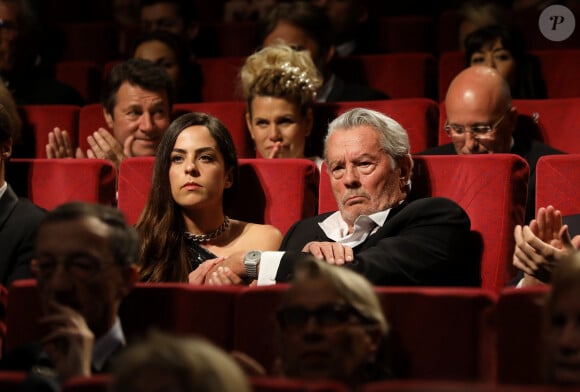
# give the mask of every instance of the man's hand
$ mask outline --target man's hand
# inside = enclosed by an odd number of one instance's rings
[[[91,365],[94,340],[94,335],[87,325],[84,319],[79,313],[68,307],[60,304],[52,300],[48,306],[51,315],[42,317],[38,322],[48,331],[42,339],[44,349],[60,377],[64,381],[75,376],[91,376]]]
[[[562,226],[562,216],[560,210],[556,210],[552,205],[545,208],[541,207],[538,211],[535,219],[530,222],[530,228],[533,233],[544,242],[545,242],[559,248],[563,247],[559,237],[559,233]]]
[[[72,143],[68,131],[55,127],[52,132],[49,132],[48,137],[48,143],[46,146],[46,152],[47,158],[51,159],[58,158],[74,158]]]
[[[87,138],[90,147],[87,151],[86,156],[89,158],[96,158],[109,160],[118,168],[121,162],[126,156],[124,150],[130,151],[130,147],[133,139],[130,140],[128,146],[123,146],[119,143],[111,133],[103,128],[100,128]],[[127,145],[127,141],[124,143]],[[130,157],[130,154],[126,155]]]
[[[209,259],[205,261],[201,264],[193,271],[189,275],[189,284],[200,285],[205,283],[208,277],[209,272],[217,265],[218,265],[226,259],[223,257],[218,257],[213,259]]]
[[[352,248],[336,242],[319,242],[313,241],[308,243],[303,247],[302,252],[308,252],[317,258],[325,261],[330,264],[342,265],[346,263],[350,263],[354,260],[354,256]]]
[[[513,265],[528,275],[542,282],[549,283],[552,272],[561,261],[571,252],[575,250],[574,242],[578,242],[576,236],[573,242],[570,238],[567,225],[563,225],[558,232],[557,239],[551,241],[555,246],[544,241],[535,234],[529,226],[521,226],[517,225],[514,230],[514,234],[516,245],[513,258]],[[530,282],[528,278],[523,284]]]

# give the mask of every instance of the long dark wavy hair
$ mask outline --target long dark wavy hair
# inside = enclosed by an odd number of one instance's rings
[[[172,196],[169,175],[169,170],[171,163],[171,154],[178,136],[184,129],[194,126],[202,126],[206,127],[215,141],[223,158],[226,172],[231,171],[234,186],[224,190],[223,203],[225,208],[231,199],[237,181],[238,163],[234,143],[228,130],[219,119],[203,113],[187,113],[173,121],[161,139],[157,152],[153,175],[151,191],[146,205],[136,226],[141,238],[139,265],[140,269],[140,280],[150,282],[187,282],[190,269],[184,238],[186,228],[181,208],[174,200]]]

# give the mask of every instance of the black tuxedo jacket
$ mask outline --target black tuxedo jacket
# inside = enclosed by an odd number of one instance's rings
[[[382,92],[367,86],[355,83],[345,81],[345,80],[335,75],[334,83],[325,102],[357,101],[361,101],[380,100],[389,99],[388,95]]]
[[[27,278],[31,277],[29,269],[29,264],[33,254],[33,243],[36,230],[45,213],[43,210],[36,206],[26,199],[19,199],[10,186],[8,184],[8,188],[0,200],[0,284],[8,286],[13,280]]]
[[[479,250],[473,248],[470,232],[470,220],[465,211],[453,201],[443,198],[426,198],[410,202],[405,202],[391,210],[383,226],[361,244],[354,248],[354,261],[345,266],[362,274],[376,285],[394,285],[411,286],[415,285],[434,286],[476,286],[480,285]],[[304,255],[301,251],[306,243],[313,241],[331,241],[324,233],[318,224],[328,217],[332,213],[327,213],[300,221],[293,225],[287,233],[280,248],[286,252],[281,261],[277,274],[276,281],[281,282],[291,280],[294,261]]]
[[[528,182],[528,187],[525,219],[527,223],[535,217],[536,174],[535,173],[536,165],[539,158],[546,155],[561,154],[564,153],[534,139],[514,138],[514,144],[511,153],[518,155],[526,160],[530,169],[530,174]],[[457,155],[452,142],[444,145],[425,150],[418,155]]]

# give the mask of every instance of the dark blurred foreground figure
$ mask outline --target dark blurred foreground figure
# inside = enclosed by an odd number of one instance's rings
[[[40,221],[44,215],[44,211],[25,199],[19,198],[11,187],[5,180],[7,163],[12,155],[14,142],[18,139],[21,122],[16,110],[16,106],[6,88],[0,85],[0,284],[8,286],[16,279],[28,278],[31,276],[29,267],[33,252],[34,235]]]
[[[44,333],[40,342],[32,342],[7,354],[0,365],[1,369],[30,371],[29,376],[25,382],[26,390],[34,390],[41,386],[59,390],[59,384],[75,376],[87,376],[108,370],[110,361],[126,344],[118,311],[122,299],[128,295],[137,280],[137,269],[134,264],[138,256],[138,236],[134,228],[128,225],[120,211],[112,207],[74,202],[62,205],[49,212],[39,227],[35,245],[35,254],[31,267],[36,276],[41,307],[43,315],[37,322]]]
[[[546,352],[548,359],[548,382],[561,385],[580,386],[580,252],[573,252],[559,264],[553,275],[552,286],[547,305],[546,322]]]
[[[247,392],[251,390],[246,376],[234,360],[226,353],[212,344],[200,338],[179,338],[157,333],[145,341],[133,345],[129,348],[115,361],[113,379],[111,387],[111,392],[158,392],[162,391],[181,392]]]
[[[353,390],[359,390],[364,383],[392,378],[390,359],[391,355],[387,340],[389,328],[378,298],[371,283],[361,275],[347,269],[328,264],[309,255],[305,255],[295,266],[293,280],[276,313],[279,354],[272,370],[273,375],[314,381],[333,380],[346,384]],[[241,353],[234,352],[235,357],[249,373],[262,375],[267,372],[257,362]]]

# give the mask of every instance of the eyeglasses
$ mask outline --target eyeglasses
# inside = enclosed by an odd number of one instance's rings
[[[81,280],[88,280],[96,276],[100,272],[109,266],[118,264],[114,262],[100,263],[89,257],[83,256],[75,256],[61,261],[57,261],[53,259],[47,259],[33,260],[30,267],[32,272],[44,279],[48,279],[53,276],[59,264],[63,265],[66,272],[76,279]]]
[[[484,139],[490,138],[494,135],[497,128],[505,118],[507,114],[511,110],[511,106],[504,113],[494,124],[479,124],[468,126],[461,125],[457,124],[449,124],[447,120],[444,126],[445,131],[450,138],[461,138],[465,137],[466,132],[470,132],[473,137],[479,140]]]
[[[363,317],[356,309],[349,305],[343,304],[327,304],[311,310],[298,306],[287,307],[279,309],[276,314],[277,320],[280,326],[284,330],[299,330],[305,328],[310,319],[314,318],[320,327],[335,327],[349,322],[355,317],[360,321],[369,324],[374,322]]]

